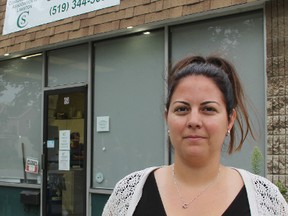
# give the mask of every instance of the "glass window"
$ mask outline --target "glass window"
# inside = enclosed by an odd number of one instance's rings
[[[36,182],[39,170],[42,141],[41,134],[42,84],[42,56],[39,56],[23,60],[24,59],[17,59],[0,62],[0,143],[1,147],[0,156],[0,181],[14,182],[17,183],[23,182],[32,183]],[[28,159],[31,163],[27,163]]]
[[[96,64],[95,68],[94,93],[94,123],[93,180],[93,187],[100,188],[113,188],[116,182],[125,175],[133,171],[141,169],[149,166],[160,165],[164,164],[164,149],[165,141],[163,100],[164,102],[164,35],[163,31],[155,31],[147,35],[142,34],[99,42],[95,43],[95,60]]]
[[[171,29],[171,33],[172,39],[171,43],[172,51],[172,62],[190,54],[198,54],[203,55],[218,54],[230,60],[235,66],[243,83],[245,91],[255,107],[249,107],[251,120],[256,129],[256,134],[259,135],[258,140],[255,142],[252,138],[248,139],[240,153],[235,153],[231,156],[224,154],[222,158],[223,163],[233,166],[241,167],[246,169],[251,170],[251,162],[250,157],[254,146],[258,145],[264,154],[265,146],[265,124],[265,81],[264,58],[264,48],[263,15],[261,10],[256,12],[248,13],[232,16],[192,23],[188,25],[176,26]],[[262,172],[264,174],[264,166]]]
[[[81,45],[60,49],[59,49],[48,52],[48,87],[50,87],[68,84],[83,83],[87,83],[88,77],[88,44],[83,44],[85,45]]]

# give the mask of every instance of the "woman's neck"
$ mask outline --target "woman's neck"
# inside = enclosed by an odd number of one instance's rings
[[[175,160],[174,167],[174,174],[177,179],[180,183],[185,185],[188,186],[199,187],[208,183],[212,181],[218,176],[219,176],[221,172],[222,166],[220,163],[220,161],[212,163],[210,162],[209,164],[200,166],[190,165],[192,164],[186,164],[179,161]]]

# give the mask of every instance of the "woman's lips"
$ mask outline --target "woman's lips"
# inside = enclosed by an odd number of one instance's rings
[[[189,136],[184,136],[184,139],[195,141],[205,139],[205,137],[204,136],[196,135],[187,135]]]

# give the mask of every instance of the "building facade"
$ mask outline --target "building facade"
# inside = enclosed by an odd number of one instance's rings
[[[52,7],[32,18],[36,23],[38,18],[40,23],[27,28],[25,22],[37,6],[37,1],[23,0],[0,0],[0,104],[0,198],[0,215],[100,215],[104,205],[116,182],[125,175],[148,166],[168,164],[173,162],[173,152],[169,148],[165,123],[163,116],[166,91],[166,80],[168,67],[179,59],[190,54],[218,54],[229,59],[235,66],[245,87],[251,119],[255,127],[256,141],[249,137],[242,150],[231,155],[227,155],[224,147],[222,160],[224,164],[240,167],[253,171],[251,158],[255,147],[259,148],[263,156],[259,163],[261,175],[265,176],[275,183],[279,181],[288,188],[288,147],[286,135],[288,131],[288,105],[286,85],[288,81],[287,63],[288,13],[288,2],[284,0],[145,0],[98,1],[73,0],[62,3],[47,1]],[[75,8],[82,9],[90,7],[89,11],[56,20],[50,18]],[[16,19],[18,24],[13,30],[8,20],[13,20],[13,13],[8,16],[11,11],[21,15]],[[107,3],[108,7],[90,9],[103,2]]]

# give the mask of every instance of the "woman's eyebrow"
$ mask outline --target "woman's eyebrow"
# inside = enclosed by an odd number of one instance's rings
[[[215,103],[219,105],[219,102],[215,101],[204,101],[206,102],[202,102],[201,105],[206,105],[211,103]]]
[[[180,103],[184,104],[188,106],[190,105],[188,102],[184,101],[176,101],[174,102],[173,103],[173,104]]]
[[[218,104],[220,103],[216,101],[205,101],[201,103],[201,105],[205,105],[213,103]],[[173,104],[180,103],[187,105],[189,105],[191,104],[185,101],[176,101],[174,102],[173,103]]]

